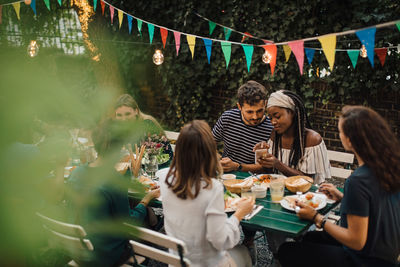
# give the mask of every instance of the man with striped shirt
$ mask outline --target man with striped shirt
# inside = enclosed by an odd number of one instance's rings
[[[237,97],[238,99],[237,108],[226,111],[221,115],[213,129],[213,134],[216,141],[224,143],[224,149],[221,162],[224,171],[258,171],[262,170],[262,166],[255,162],[255,155],[253,151],[254,145],[262,141],[267,141],[270,137],[273,127],[269,118],[265,115],[266,101],[268,96],[265,87],[257,82],[253,81],[248,81],[238,89]]]

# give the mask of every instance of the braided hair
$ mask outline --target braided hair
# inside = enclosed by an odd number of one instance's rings
[[[294,127],[295,136],[289,156],[289,166],[296,167],[301,159],[304,155],[306,140],[305,136],[306,128],[311,129],[311,125],[308,118],[305,108],[304,104],[300,96],[293,92],[288,90],[282,90],[282,93],[290,97],[293,101],[295,105],[294,117],[292,123]],[[282,147],[282,136],[275,132],[273,149],[274,156],[278,159],[278,153]]]

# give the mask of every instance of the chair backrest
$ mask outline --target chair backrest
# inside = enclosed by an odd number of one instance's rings
[[[333,161],[341,163],[345,163],[346,167],[350,167],[351,163],[352,165],[354,161],[354,154],[329,150],[328,151],[328,157],[330,161]],[[351,169],[347,169],[338,167],[333,167],[331,163],[331,173],[332,177],[342,178],[346,179],[347,178],[351,175],[352,171]]]
[[[44,228],[49,235],[49,244],[62,250],[70,257],[75,260],[81,261],[85,261],[89,260],[92,256],[91,252],[94,248],[91,242],[86,237],[86,232],[82,226],[73,224],[66,223],[50,218],[39,213],[36,213],[40,219],[42,223]]]
[[[130,242],[132,246],[135,253],[170,265],[177,266],[190,266],[190,261],[183,256],[186,251],[186,246],[184,242],[178,239],[168,236],[164,234],[141,227],[137,227],[127,223],[123,223],[127,228],[128,232],[137,237],[141,240],[132,240]],[[148,245],[140,242],[142,240],[156,245],[176,251],[178,255]]]
[[[176,141],[177,140],[179,136],[179,132],[169,131],[164,131],[167,139],[172,141]],[[171,144],[171,147],[174,153],[175,150],[175,144]]]

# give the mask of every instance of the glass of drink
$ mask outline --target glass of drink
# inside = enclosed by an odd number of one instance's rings
[[[149,157],[145,158],[145,162],[144,166],[145,168],[145,172],[150,175],[151,179],[153,179],[155,178],[155,174],[158,170],[157,158],[156,155],[149,155],[147,156]]]
[[[275,178],[277,179],[272,179],[270,183],[270,189],[271,199],[273,203],[278,203],[283,199],[284,193],[284,189],[285,187],[283,178]]]
[[[241,195],[242,199],[244,197],[252,198],[255,199],[255,192],[252,191],[252,189],[247,187],[248,188],[243,188],[242,186],[241,191]]]

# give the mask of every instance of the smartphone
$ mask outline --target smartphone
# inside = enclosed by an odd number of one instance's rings
[[[268,154],[268,149],[259,149],[255,151],[255,161],[256,165],[258,163],[258,159],[261,159],[259,158],[264,157],[268,155],[269,153]]]

